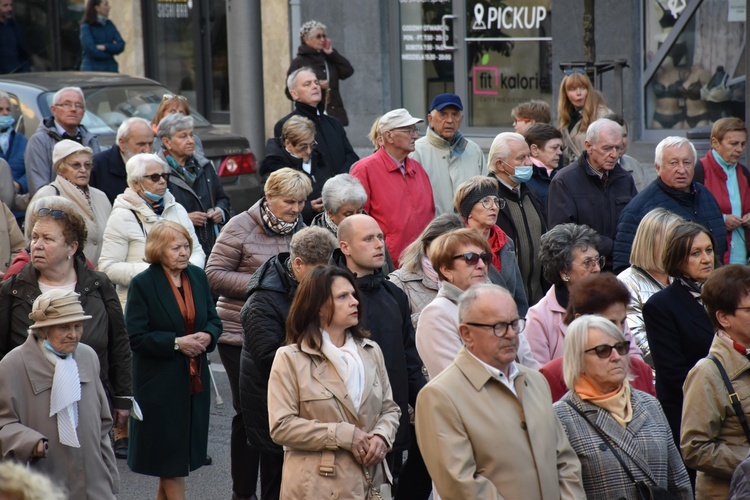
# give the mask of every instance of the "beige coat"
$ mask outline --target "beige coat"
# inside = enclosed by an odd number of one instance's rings
[[[415,414],[417,438],[427,468],[440,496],[445,499],[522,499],[526,500],[579,499],[586,498],[582,483],[580,462],[552,408],[550,390],[543,376],[534,370],[518,365],[519,375],[513,382],[518,398],[503,384],[491,377],[487,369],[463,347],[453,363],[424,387],[418,396]]]
[[[58,175],[53,182],[39,189],[31,200],[32,202],[46,196],[61,196],[73,202],[78,209],[78,213],[83,217],[86,224],[87,234],[86,244],[83,250],[86,257],[93,265],[97,266],[101,251],[104,232],[108,219],[112,210],[112,206],[105,193],[98,189],[89,186],[90,203],[79,189],[72,183]]]
[[[161,216],[157,215],[150,206],[132,188],[127,188],[124,193],[120,194],[115,200],[111,215],[104,230],[104,243],[99,261],[99,270],[105,273],[116,286],[119,297],[124,310],[127,296],[127,289],[133,277],[148,268],[149,264],[144,261],[146,236],[156,222],[163,219],[179,223],[186,228],[193,242],[193,249],[190,259],[191,264],[203,268],[205,263],[205,254],[186,211],[168,191],[165,195],[165,207]]]
[[[240,312],[247,298],[247,289],[253,273],[270,258],[283,252],[288,252],[291,239],[294,233],[304,227],[301,216],[292,234],[284,235],[276,234],[266,228],[262,221],[260,209],[262,198],[246,211],[233,217],[223,228],[213,248],[205,269],[212,291],[221,294],[216,308],[223,325],[223,332],[218,342],[241,347],[243,330],[240,318]]]
[[[750,445],[728,399],[728,392],[716,366],[713,361],[703,358],[689,373],[685,382],[680,445],[686,466],[697,470],[696,499],[724,499],[728,498],[731,476],[737,466],[749,455]],[[741,402],[745,415],[750,419],[750,361],[736,351],[726,339],[715,336],[709,352],[721,362]]]
[[[0,202],[0,209],[2,212],[0,215],[0,278],[16,257],[26,246],[26,241],[17,223],[14,215],[5,203]]]
[[[80,343],[73,355],[78,365],[81,388],[81,399],[78,404],[78,437],[81,447],[75,448],[62,445],[59,440],[56,417],[49,417],[51,389],[55,368],[43,355],[35,335],[30,335],[26,342],[9,353],[0,362],[0,380],[7,382],[0,384],[0,458],[27,462],[40,439],[49,439],[49,455],[31,465],[32,469],[50,477],[53,481],[68,489],[71,499],[114,499],[119,487],[119,476],[108,433],[113,425],[106,396],[99,377],[99,365],[96,353],[86,345]]]
[[[400,414],[399,406],[394,402],[381,351],[376,343],[366,339],[358,341],[359,353],[365,367],[365,383],[359,413],[355,410],[344,384],[335,369],[320,352],[306,346],[290,345],[278,349],[273,365],[268,386],[268,406],[270,435],[275,442],[283,446],[285,450],[280,498],[297,500],[344,499],[364,499],[367,486],[362,466],[357,463],[350,451],[355,427],[381,436],[390,450],[397,431]],[[376,487],[390,480],[386,464],[369,467],[370,475]],[[324,475],[321,470],[321,464],[333,463],[334,474]]]

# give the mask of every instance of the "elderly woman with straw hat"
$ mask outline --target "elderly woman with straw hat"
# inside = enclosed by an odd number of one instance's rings
[[[53,165],[57,175],[53,182],[39,189],[32,200],[48,196],[61,196],[73,202],[85,221],[88,235],[83,251],[86,257],[96,267],[102,248],[103,234],[112,209],[112,205],[104,192],[89,185],[90,176],[93,167],[92,150],[72,140],[65,139],[58,142],[53,148]]]
[[[115,499],[119,484],[119,477],[109,436],[112,420],[104,388],[99,378],[99,361],[94,349],[80,343],[84,321],[92,318],[83,312],[78,293],[53,288],[35,299],[29,317],[33,321],[26,342],[12,351],[0,361],[0,380],[15,382],[0,384],[0,458],[27,462],[31,468],[45,474],[68,490],[71,498]]]

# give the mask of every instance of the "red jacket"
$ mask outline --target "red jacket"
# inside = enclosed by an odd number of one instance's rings
[[[382,146],[373,154],[360,160],[353,165],[350,173],[361,182],[368,196],[363,210],[377,221],[385,236],[387,247],[396,262],[404,248],[414,241],[435,215],[435,208],[432,190],[429,178],[422,166],[415,160],[408,157],[404,160],[406,173],[402,174],[399,167]]]

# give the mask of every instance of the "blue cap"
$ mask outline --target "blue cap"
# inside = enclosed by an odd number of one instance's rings
[[[460,97],[454,94],[446,94],[438,94],[433,100],[429,111],[437,110],[441,110],[448,106],[456,106],[459,110],[463,110],[462,103]]]

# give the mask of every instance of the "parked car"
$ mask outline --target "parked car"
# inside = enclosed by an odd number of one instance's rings
[[[7,92],[16,107],[17,130],[28,138],[35,132],[41,121],[51,115],[50,105],[55,92],[61,88],[71,86],[81,87],[86,98],[86,111],[82,123],[88,130],[97,135],[102,148],[109,148],[115,143],[116,131],[124,120],[131,117],[140,117],[151,121],[164,95],[174,93],[156,81],[144,78],[110,73],[82,72],[41,72],[5,75],[0,76],[0,90]],[[245,210],[262,196],[262,183],[258,173],[256,159],[246,138],[232,133],[228,129],[216,127],[191,107],[191,114],[195,122],[195,133],[202,141],[205,155],[213,162],[226,193],[230,198],[235,214]]]

